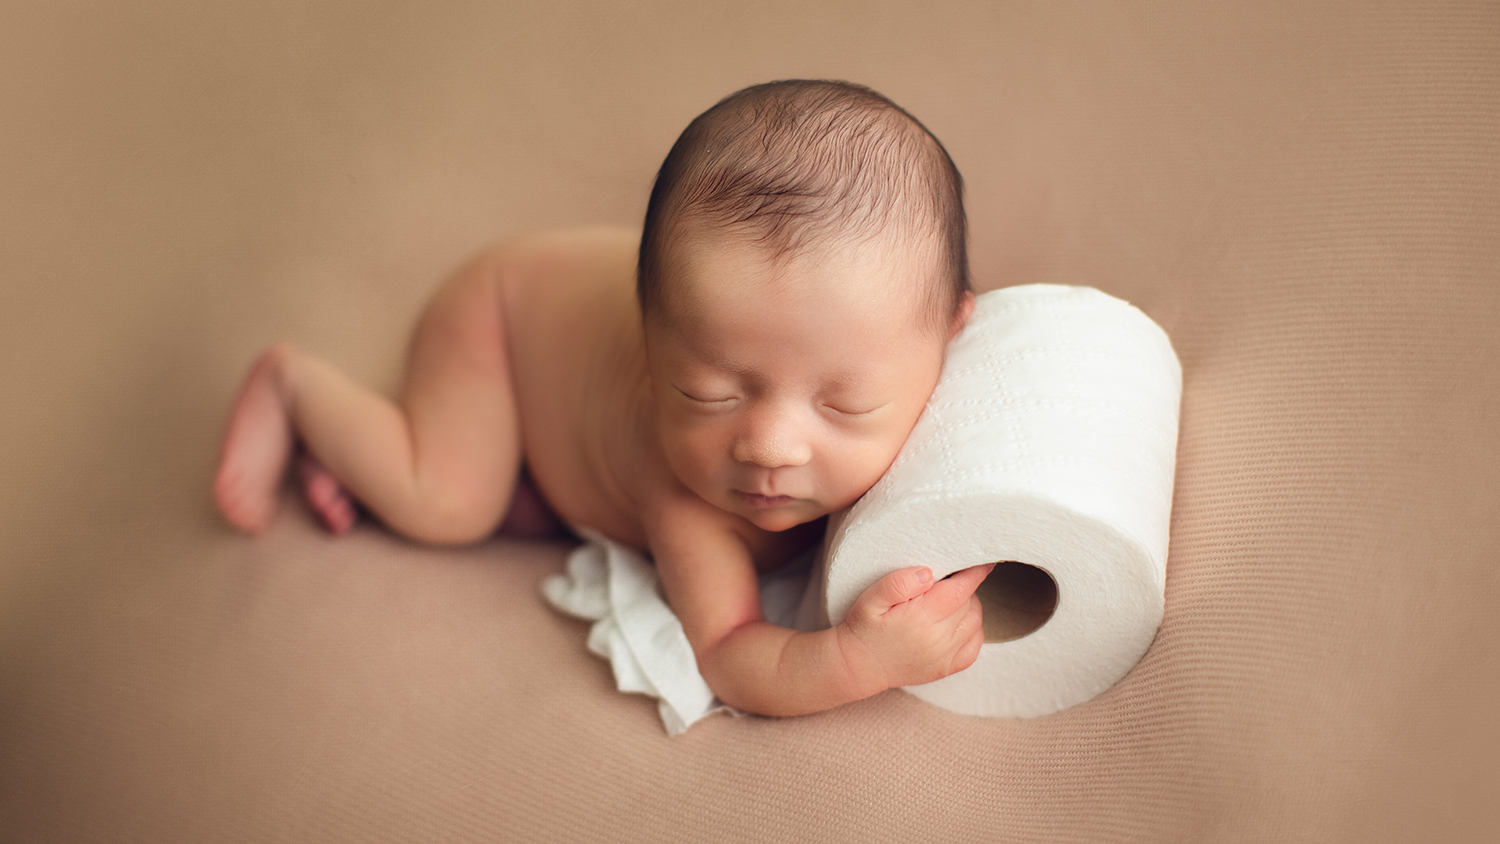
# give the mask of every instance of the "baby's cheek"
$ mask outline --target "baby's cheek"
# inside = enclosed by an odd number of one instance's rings
[[[879,444],[868,441],[846,442],[826,453],[824,464],[824,476],[830,488],[829,492],[838,496],[838,500],[829,502],[837,506],[847,506],[871,487],[883,474],[890,461],[884,457],[886,449]]]
[[[861,444],[859,462],[862,481],[868,488],[880,479],[894,461],[904,441],[904,436],[888,436],[874,438]]]
[[[675,437],[675,449],[677,461],[684,464],[683,469],[698,472],[706,471],[717,461],[722,450],[719,437],[715,436],[712,431],[699,427],[679,429]]]

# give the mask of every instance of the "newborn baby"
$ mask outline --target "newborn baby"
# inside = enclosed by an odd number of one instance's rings
[[[932,681],[971,665],[983,639],[976,588],[990,567],[974,567],[937,582],[919,559],[868,587],[843,623],[826,631],[800,632],[768,624],[762,617],[756,574],[791,560],[821,538],[824,516],[851,505],[883,475],[902,446],[936,384],[948,344],[972,310],[959,173],[941,144],[914,118],[875,91],[846,83],[796,80],[753,86],[725,99],[693,121],[670,150],[652,190],[643,231],[593,230],[534,235],[505,242],[472,259],[436,292],[415,330],[400,395],[394,402],[350,380],[328,363],[284,343],[257,359],[234,404],[215,483],[217,505],[233,525],[255,534],[270,525],[283,477],[295,458],[305,496],[324,524],[337,534],[354,524],[356,501],[395,531],[425,543],[470,543],[503,529],[524,534],[547,531],[547,511],[649,553],[708,684],[722,702],[746,711],[786,716],[826,709],[894,687]]]

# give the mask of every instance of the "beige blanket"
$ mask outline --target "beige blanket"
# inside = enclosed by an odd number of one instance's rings
[[[687,3],[22,3],[0,14],[0,805],[0,831],[13,840],[1332,840],[1493,838],[1500,830],[1500,612],[1500,8],[1493,3]],[[621,695],[582,645],[585,628],[546,609],[536,583],[560,567],[564,546],[497,541],[458,551],[417,548],[371,526],[332,540],[289,499],[272,533],[252,542],[219,523],[207,493],[221,426],[235,384],[256,350],[280,337],[299,342],[377,385],[393,385],[406,333],[431,284],[488,238],[527,227],[638,220],[655,167],[686,120],[748,82],[796,75],[852,77],[890,94],[943,137],[967,179],[975,274],[983,288],[1034,281],[1093,285],[1140,305],[1174,337],[1187,379],[1164,624],[1144,660],[1115,689],[1080,707],[1029,722],[958,717],[896,692],[810,718],[714,718],[669,741],[649,700]]]

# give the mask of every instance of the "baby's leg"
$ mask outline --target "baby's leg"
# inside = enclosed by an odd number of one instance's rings
[[[345,534],[357,520],[356,506],[336,478],[311,455],[302,454],[297,461],[297,470],[305,499],[317,514],[327,529],[334,534]],[[528,477],[523,467],[514,486],[507,512],[497,531],[500,535],[516,538],[536,539],[559,538],[568,536],[568,529],[552,511]]]
[[[520,461],[520,442],[504,338],[502,268],[499,253],[489,253],[465,267],[438,291],[415,329],[400,398],[396,403],[354,382],[328,364],[289,345],[277,345],[262,355],[247,379],[234,408],[215,485],[216,498],[227,519],[243,529],[256,533],[270,524],[278,490],[298,439],[321,468],[393,529],[423,542],[454,543],[476,540],[492,532],[507,510]],[[331,528],[348,527],[337,511],[337,488],[322,506],[309,478],[309,496]]]

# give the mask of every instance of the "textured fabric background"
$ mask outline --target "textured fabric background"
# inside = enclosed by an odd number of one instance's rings
[[[8,2],[0,44],[0,830],[15,840],[457,839],[558,840],[1447,840],[1500,835],[1500,613],[1500,331],[1500,8],[1493,3],[639,3]],[[792,75],[863,80],[907,106],[944,139],[968,179],[976,274],[982,288],[1027,282],[1088,283],[1137,303],[1170,331],[1185,367],[1186,389],[1164,625],[1145,659],[1121,684],[1087,705],[1034,721],[965,719],[894,692],[818,716],[789,720],[716,718],[668,741],[649,702],[613,693],[607,667],[583,651],[584,628],[543,608],[535,584],[561,564],[563,546],[500,542],[457,551],[417,548],[371,526],[332,541],[290,502],[268,537],[245,540],[218,521],[207,494],[227,402],[254,352],[279,337],[297,341],[383,388],[394,385],[406,333],[432,283],[491,237],[529,227],[639,220],[654,168],[686,120],[737,86]]]

